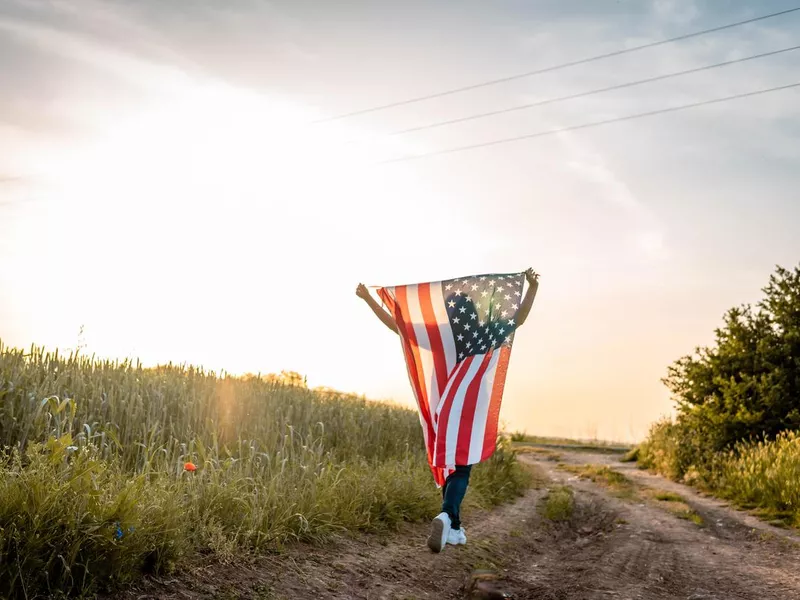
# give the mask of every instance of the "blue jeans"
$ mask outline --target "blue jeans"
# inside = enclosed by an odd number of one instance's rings
[[[472,466],[456,466],[456,470],[448,476],[443,487],[443,497],[442,512],[447,513],[451,520],[451,527],[454,529],[460,529],[461,525],[460,520],[460,507],[466,492]]]

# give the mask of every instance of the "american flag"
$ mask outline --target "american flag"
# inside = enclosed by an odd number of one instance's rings
[[[379,288],[378,293],[397,323],[409,377],[417,401],[430,465],[437,485],[441,486],[455,466],[475,464],[489,458],[495,449],[501,401],[525,278],[525,273],[479,275],[429,283]]]

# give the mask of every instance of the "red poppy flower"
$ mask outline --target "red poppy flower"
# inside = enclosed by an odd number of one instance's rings
[[[197,468],[196,465],[191,462],[186,462],[184,465],[184,470],[192,472],[196,471]]]

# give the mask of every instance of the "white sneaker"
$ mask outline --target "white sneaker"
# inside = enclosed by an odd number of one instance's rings
[[[428,547],[434,552],[441,552],[444,548],[448,540],[451,529],[451,521],[448,513],[442,512],[433,519],[431,529],[431,533],[427,541]]]
[[[447,538],[447,544],[454,545],[465,545],[467,540],[466,538],[465,531],[463,527],[460,529],[451,529]]]

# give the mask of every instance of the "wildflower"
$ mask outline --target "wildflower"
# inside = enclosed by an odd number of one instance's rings
[[[197,468],[195,464],[191,462],[186,462],[184,465],[184,470],[192,472],[196,471]]]

